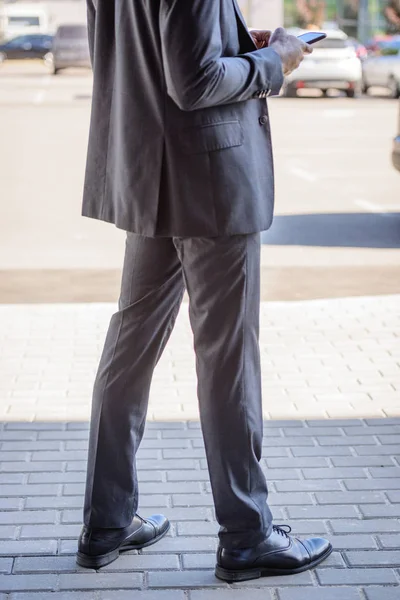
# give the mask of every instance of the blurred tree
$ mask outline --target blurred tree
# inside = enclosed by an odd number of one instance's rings
[[[325,19],[325,12],[326,4],[325,0],[296,0],[296,25],[305,29],[320,29]]]

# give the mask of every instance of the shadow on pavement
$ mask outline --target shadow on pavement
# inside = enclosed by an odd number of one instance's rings
[[[283,245],[335,247],[372,248],[382,248],[393,249],[400,248],[400,213],[346,213],[287,215],[276,216],[270,230],[262,233],[262,243],[268,245]]]

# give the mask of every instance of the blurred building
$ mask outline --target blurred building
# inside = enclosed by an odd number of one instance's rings
[[[4,37],[8,37],[7,32],[24,23],[24,11],[26,15],[25,20],[28,29],[30,22],[32,28],[33,16],[36,12],[42,11],[46,13],[47,17],[47,33],[53,33],[61,23],[81,23],[85,22],[86,16],[86,0],[0,0],[0,17],[1,27],[0,36],[2,32]],[[10,23],[10,17],[6,14],[13,9],[13,15]]]

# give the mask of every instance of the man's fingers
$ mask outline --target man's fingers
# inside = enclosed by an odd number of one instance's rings
[[[310,54],[314,51],[313,50],[312,46],[306,43],[305,44],[305,49],[302,51],[306,54]]]

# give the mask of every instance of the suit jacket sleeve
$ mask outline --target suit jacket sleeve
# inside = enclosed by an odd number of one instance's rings
[[[160,0],[160,29],[163,61],[168,94],[182,110],[192,110],[252,99],[261,90],[270,90],[272,94],[278,94],[283,82],[282,63],[277,53],[271,47],[232,57],[223,57],[220,24],[220,2],[216,0]]]
[[[95,4],[95,0],[87,0],[87,18],[88,32],[89,48],[91,63],[93,68],[94,58],[94,49],[95,29],[96,9]]]

